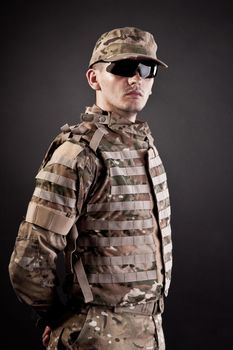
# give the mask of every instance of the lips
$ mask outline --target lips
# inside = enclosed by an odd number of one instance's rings
[[[143,96],[142,92],[138,90],[132,90],[128,92],[127,91],[126,95],[135,96]]]

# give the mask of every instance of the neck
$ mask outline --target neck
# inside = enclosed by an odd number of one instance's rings
[[[119,116],[121,120],[125,120],[127,122],[135,123],[136,119],[137,113],[132,112],[124,111],[117,109],[113,109],[107,112],[111,112],[115,114],[119,115]]]
[[[107,105],[103,103],[98,99],[96,99],[96,105],[103,110],[107,112],[110,112],[119,115],[120,119],[124,120],[127,122],[135,123],[137,115],[137,112],[133,111],[125,110],[123,110],[111,105]]]

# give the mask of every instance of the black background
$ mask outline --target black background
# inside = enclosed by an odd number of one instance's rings
[[[95,42],[103,32],[122,26],[136,26],[153,33],[159,46],[158,56],[170,66],[167,70],[162,70],[156,79],[151,97],[140,118],[146,119],[151,127],[168,174],[172,206],[172,219],[174,250],[174,261],[173,278],[164,316],[164,326],[168,350],[233,349],[233,312],[232,251],[232,125],[232,66],[233,8],[232,1],[142,1],[130,0],[81,2],[77,1],[42,1],[8,1],[1,5],[1,201],[1,265],[1,343],[8,349],[42,350],[40,339],[41,331],[35,328],[28,309],[18,301],[10,285],[7,268],[20,221],[25,214],[28,202],[34,189],[34,177],[49,143],[59,131],[59,127],[66,123],[75,124],[85,106],[94,103],[94,94],[86,82],[85,71]]]

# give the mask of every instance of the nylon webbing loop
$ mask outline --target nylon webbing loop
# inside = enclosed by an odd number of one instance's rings
[[[78,233],[77,229],[76,224],[74,224],[71,229],[69,233],[69,235],[67,239],[66,254],[66,269],[68,273],[71,270],[73,273],[73,261],[72,256],[76,249],[76,241],[78,237]]]
[[[101,128],[102,127],[97,126],[97,129],[93,135],[90,141],[89,145],[91,149],[92,149],[95,153],[104,135],[108,133],[106,130]]]
[[[73,265],[73,254],[76,250],[76,243],[78,236],[78,231],[76,225],[77,224],[74,224],[71,229],[69,235],[70,233],[69,239],[67,240],[66,261],[66,267],[69,272],[69,267],[73,273],[75,273],[77,279],[82,292],[86,303],[93,301],[93,294],[92,294],[90,286],[80,257]]]
[[[85,255],[83,259],[85,265],[100,265],[117,266],[129,264],[138,265],[136,264],[141,264],[150,263],[155,261],[155,253],[150,253],[148,254],[139,254],[135,255],[119,256],[104,256],[106,257],[99,256]]]
[[[60,130],[65,133],[68,132],[72,131],[71,130],[70,126],[68,126],[70,125],[66,123],[66,124],[61,127]]]
[[[38,187],[36,187],[34,191],[33,196],[43,199],[47,201],[59,204],[64,206],[65,205],[70,207],[71,208],[75,208],[76,202],[75,198],[66,197],[62,195],[57,194],[57,193],[44,190]]]
[[[163,313],[164,309],[164,300],[163,296],[159,296],[161,297],[157,300],[148,302],[144,304],[139,304],[132,306],[129,307],[125,306],[121,307],[119,306],[114,307],[114,312],[117,313],[125,313],[123,312],[137,314],[146,315],[150,316],[155,315],[162,313]]]
[[[154,187],[155,185],[159,185],[161,184],[167,180],[167,177],[165,172],[163,172],[163,173],[157,176],[151,177]],[[156,193],[157,195],[157,192]]]
[[[149,168],[151,169],[158,166],[162,166],[162,161],[160,157],[159,156],[153,157],[154,156],[149,154],[152,153],[149,151],[153,151],[152,152],[154,151],[150,148],[148,152],[149,156],[150,156],[149,161]]]
[[[150,235],[132,236],[114,237],[102,237],[86,236],[80,237],[78,242],[79,246],[87,246],[85,247],[92,246],[98,246],[102,247],[109,246],[120,246],[131,245],[135,245],[137,246],[150,244],[150,245],[154,243],[153,237],[150,233]]]
[[[38,179],[48,181],[59,185],[65,187],[75,190],[77,189],[76,182],[76,181],[72,179],[62,175],[53,173],[49,171],[43,169],[36,175],[36,179]]]
[[[87,212],[106,211],[120,211],[139,210],[148,210],[153,208],[153,203],[150,201],[128,201],[126,202],[108,202],[93,204],[88,204],[87,207]]]
[[[124,194],[128,194],[145,193],[150,193],[150,188],[148,184],[141,184],[139,185],[113,185],[111,188],[111,194],[115,195]]]
[[[149,146],[153,148],[154,146],[154,140],[151,134],[147,134],[147,138],[149,143]]]
[[[93,295],[87,278],[82,262],[81,258],[80,257],[74,265],[74,270],[80,287],[82,291],[84,297],[85,303],[89,303],[89,302],[93,301]]]
[[[140,159],[146,151],[146,149],[132,150],[124,149],[121,151],[104,151],[103,154],[106,160],[107,159],[117,159],[121,160],[130,159]]]
[[[152,228],[154,224],[153,218],[148,218],[150,219],[134,220],[118,221],[114,221],[94,220],[88,220],[84,222],[81,223],[81,227],[82,229],[105,230],[134,230],[138,229],[140,230],[150,228]]]
[[[124,167],[118,167],[114,166],[116,167],[110,167],[110,175],[113,176],[130,176],[145,175],[146,173],[145,168],[144,166]]]
[[[114,307],[114,312],[117,313],[124,313],[124,312],[137,314],[146,315],[153,315],[154,310],[157,303],[158,302],[149,302],[145,304],[141,304],[130,307],[132,308],[126,307]]]
[[[120,273],[115,273],[117,274],[111,273],[107,273],[89,274],[88,277],[88,281],[91,283],[98,283],[102,284],[115,283],[124,283],[140,281],[154,280],[157,279],[157,274],[155,270],[151,270],[147,271],[138,272]]]

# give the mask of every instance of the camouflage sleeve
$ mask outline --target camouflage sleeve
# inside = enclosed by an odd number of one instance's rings
[[[9,269],[10,278],[14,289],[19,299],[25,303],[33,307],[37,312],[48,313],[54,308],[58,309],[57,303],[56,284],[57,286],[56,264],[57,256],[59,252],[63,251],[66,246],[66,236],[75,221],[79,216],[89,193],[95,184],[99,173],[99,164],[96,157],[92,151],[87,147],[71,143],[67,141],[58,148],[47,163],[39,172],[36,177],[36,187],[27,211],[26,219],[21,223],[13,252],[10,260]]]

